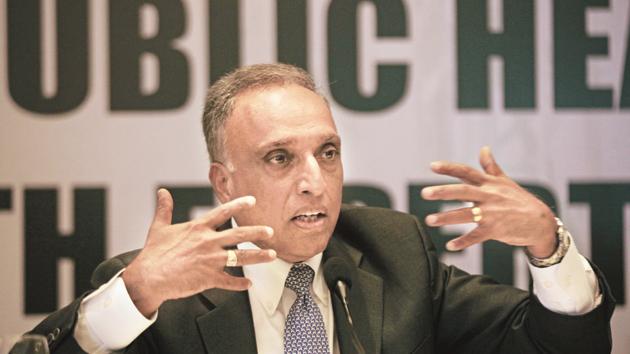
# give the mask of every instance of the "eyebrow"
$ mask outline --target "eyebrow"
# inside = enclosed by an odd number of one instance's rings
[[[298,138],[289,138],[281,139],[262,145],[258,148],[261,150],[266,150],[288,146],[293,144],[298,141]],[[328,135],[323,138],[323,144],[329,143],[333,142],[339,144],[340,142],[340,138],[338,134],[333,134]]]
[[[286,138],[284,139],[277,140],[266,144],[261,145],[260,148],[265,150],[273,148],[277,148],[293,144],[298,140],[294,138]]]

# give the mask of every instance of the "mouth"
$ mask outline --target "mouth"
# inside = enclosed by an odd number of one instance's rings
[[[318,219],[326,217],[326,213],[317,212],[313,212],[315,213],[305,213],[294,216],[291,220],[294,220],[306,222],[313,222],[318,220]]]
[[[306,212],[301,212],[291,218],[291,221],[301,228],[305,228],[309,229],[317,227],[323,225],[324,221],[327,217],[326,213],[319,211],[304,211]]]

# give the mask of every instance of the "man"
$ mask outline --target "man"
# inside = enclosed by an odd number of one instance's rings
[[[171,225],[173,201],[167,190],[159,190],[156,212],[143,249],[111,259],[96,269],[93,280],[98,289],[47,318],[34,331],[48,336],[53,352],[106,352],[123,349],[128,352],[199,353],[280,353],[284,352],[349,353],[363,346],[366,353],[603,353],[611,350],[609,321],[615,304],[601,274],[579,255],[565,229],[558,223],[549,207],[505,176],[486,147],[479,154],[483,172],[461,164],[442,161],[431,164],[434,172],[459,178],[463,183],[425,188],[422,197],[432,200],[460,200],[474,202],[474,207],[428,215],[425,221],[432,226],[477,222],[477,228],[447,244],[449,249],[460,249],[491,239],[526,248],[533,266],[534,291],[533,295],[441,264],[429,239],[416,219],[398,212],[372,208],[340,207],[343,176],[340,140],[326,100],[318,94],[308,74],[292,66],[277,64],[245,67],[226,75],[209,89],[203,121],[211,164],[209,178],[221,205],[204,216],[183,224]],[[347,298],[354,329],[348,322],[341,297],[326,288],[323,266],[333,259],[342,261],[350,289]]]

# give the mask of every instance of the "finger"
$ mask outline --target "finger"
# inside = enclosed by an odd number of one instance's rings
[[[470,208],[459,208],[461,209],[452,210],[428,215],[425,219],[426,224],[433,227],[448,225],[458,224],[473,223],[473,215]]]
[[[431,169],[436,173],[449,176],[458,178],[466,183],[476,185],[480,185],[487,180],[486,176],[481,172],[467,165],[445,161],[436,161],[431,163]]]
[[[272,228],[267,226],[242,226],[222,231],[220,232],[217,241],[221,247],[231,246],[245,242],[255,242],[270,239],[273,235],[274,232]]]
[[[430,186],[423,188],[421,192],[422,197],[427,200],[454,200],[478,202],[484,201],[489,196],[478,187],[465,184],[455,184],[451,185]]]
[[[244,277],[239,277],[230,275],[224,272],[218,276],[216,280],[216,285],[215,287],[228,290],[237,291],[242,291],[246,290],[250,288],[252,284],[250,280]]]
[[[173,200],[171,195],[168,189],[160,188],[157,193],[157,203],[154,217],[153,224],[159,226],[170,225],[172,221],[173,204]]]
[[[447,242],[446,247],[449,251],[456,251],[464,249],[478,243],[485,241],[484,234],[479,230],[479,226],[471,231],[459,237]]]
[[[266,263],[275,260],[277,256],[276,251],[271,249],[236,249],[232,251],[234,251],[236,255],[237,259],[236,266],[250,265],[253,264]],[[223,261],[226,265],[228,258],[228,252],[227,250],[223,252]]]
[[[505,175],[501,168],[496,162],[491,152],[490,147],[485,146],[480,149],[480,164],[485,172],[491,175],[499,177]]]
[[[251,196],[244,196],[232,200],[215,208],[202,217],[201,221],[207,224],[214,229],[222,225],[226,222],[235,214],[241,211],[252,207],[255,205],[256,201],[255,197]]]

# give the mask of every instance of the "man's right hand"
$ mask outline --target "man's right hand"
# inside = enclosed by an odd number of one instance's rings
[[[224,271],[227,259],[226,248],[242,242],[255,242],[273,237],[273,230],[267,226],[244,226],[217,232],[217,228],[229,220],[235,213],[254,206],[256,201],[252,195],[235,199],[212,210],[200,218],[183,223],[172,225],[173,198],[166,189],[160,189],[154,219],[149,230],[145,245],[138,255],[127,267],[121,276],[129,294],[137,309],[147,318],[151,317],[164,301],[189,296],[211,288],[220,288],[229,290],[240,291],[248,289],[252,284],[247,278],[231,276]],[[235,250],[238,260],[237,266],[273,261],[276,257],[275,250]]]

